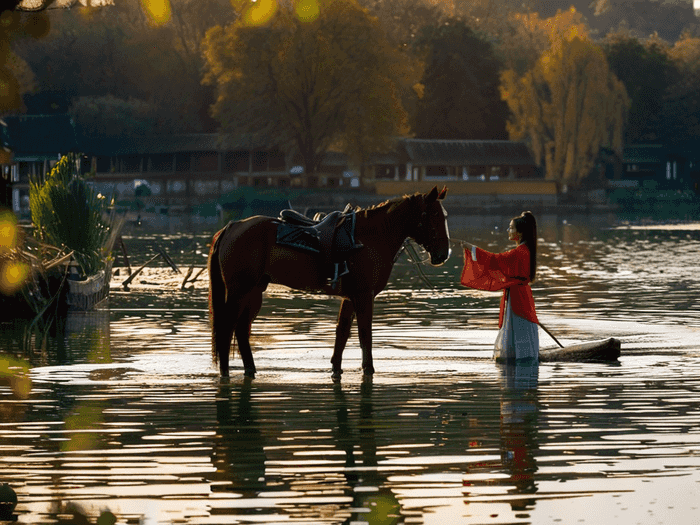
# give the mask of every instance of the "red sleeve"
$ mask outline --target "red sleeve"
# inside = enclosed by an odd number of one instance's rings
[[[522,245],[512,250],[497,254],[476,248],[476,261],[474,261],[470,250],[465,250],[465,262],[460,281],[462,285],[481,290],[496,291],[509,287],[515,284],[522,284],[523,280],[529,278],[529,252],[526,246]]]
[[[513,313],[534,323],[539,324],[536,314],[533,296],[529,284],[529,274],[530,264],[528,247],[521,245],[516,248],[499,254],[495,254],[476,247],[476,262],[472,257],[471,251],[465,250],[465,262],[460,281],[463,286],[481,290],[494,291],[509,289]],[[501,300],[499,319],[499,327],[502,326],[505,307],[505,290]]]

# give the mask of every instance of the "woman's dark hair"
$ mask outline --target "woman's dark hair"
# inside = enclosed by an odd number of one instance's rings
[[[519,216],[512,219],[516,231],[521,234],[522,237],[521,242],[526,244],[529,250],[530,256],[530,281],[533,283],[536,277],[537,265],[536,259],[537,251],[537,225],[534,215],[529,211],[525,211]]]

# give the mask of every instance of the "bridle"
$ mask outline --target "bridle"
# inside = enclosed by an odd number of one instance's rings
[[[423,201],[424,208],[421,213],[420,220],[416,227],[416,232],[413,236],[415,242],[424,247],[427,252],[432,253],[432,251],[440,241],[449,239],[449,237],[445,235],[440,235],[437,228],[429,220],[427,206]],[[444,209],[439,200],[434,202],[439,205],[444,219]]]

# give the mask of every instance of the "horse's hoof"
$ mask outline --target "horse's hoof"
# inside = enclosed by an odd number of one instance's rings
[[[244,376],[253,379],[255,378],[256,370],[257,369],[245,369],[244,372]]]
[[[339,381],[341,378],[342,373],[342,369],[333,369],[332,372],[332,380],[337,381]]]
[[[371,368],[363,368],[363,375],[368,376],[372,376],[375,372],[374,368],[373,367]]]

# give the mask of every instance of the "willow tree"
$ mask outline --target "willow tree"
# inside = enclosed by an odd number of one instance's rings
[[[211,113],[221,124],[222,131],[235,134],[249,133],[256,141],[278,145],[301,156],[307,174],[317,173],[322,157],[331,145],[341,145],[348,152],[360,158],[375,150],[386,149],[394,137],[406,131],[407,116],[398,96],[400,83],[415,82],[407,59],[389,44],[376,19],[372,17],[353,0],[300,0],[296,2],[278,2],[267,0],[242,9],[240,19],[226,27],[216,26],[207,32],[203,45],[206,67],[205,82],[215,84],[218,96]],[[266,5],[267,12],[260,11]]]
[[[533,68],[520,77],[512,69],[502,73],[501,94],[512,112],[507,129],[512,140],[529,140],[537,164],[545,168],[546,177],[571,187],[578,187],[591,172],[598,159],[600,148],[612,150],[621,155],[623,144],[623,131],[629,102],[624,86],[610,70],[603,50],[592,42],[579,25],[572,25],[567,31],[558,15],[551,19],[550,46],[540,57]]]

